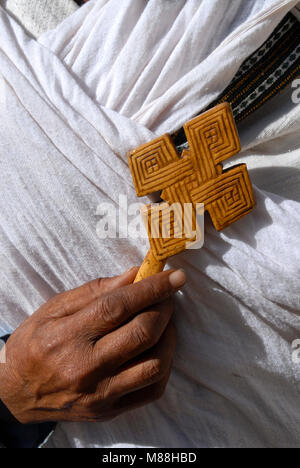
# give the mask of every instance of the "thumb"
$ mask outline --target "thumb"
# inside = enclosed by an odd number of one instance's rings
[[[76,310],[81,309],[89,304],[101,296],[119,288],[125,286],[127,286],[133,283],[139,269],[138,267],[134,267],[117,276],[112,277],[100,278],[94,280],[72,291],[78,296],[79,308],[77,305]]]

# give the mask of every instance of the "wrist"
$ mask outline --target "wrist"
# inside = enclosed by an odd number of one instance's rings
[[[21,422],[15,418],[5,403],[7,396],[12,394],[9,388],[11,384],[12,369],[9,369],[9,364],[2,359],[0,362],[0,447],[15,448],[36,448],[46,441],[55,428],[55,423],[36,424],[28,425]],[[8,337],[5,337],[2,341],[7,341]]]

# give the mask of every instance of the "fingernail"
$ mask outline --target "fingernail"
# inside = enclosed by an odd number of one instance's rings
[[[186,282],[186,275],[184,271],[182,270],[178,270],[170,274],[169,279],[171,285],[174,289],[178,289],[182,287]]]

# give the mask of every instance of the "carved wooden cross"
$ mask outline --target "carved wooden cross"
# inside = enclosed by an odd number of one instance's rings
[[[147,213],[157,213],[161,223],[163,218],[163,214],[171,204],[180,204],[183,208],[186,203],[192,204],[193,210],[193,224],[195,224],[197,204],[204,203],[204,210],[208,212],[215,227],[219,231],[229,226],[253,210],[255,203],[252,187],[246,165],[242,164],[224,171],[221,163],[239,152],[241,147],[230,104],[226,103],[217,106],[188,122],[184,127],[185,132],[189,146],[189,150],[184,150],[180,157],[170,136],[166,134],[130,152],[128,156],[131,171],[137,194],[140,197],[161,191],[161,199],[167,203],[157,205],[159,210],[150,211],[153,205],[146,206]],[[186,248],[187,237],[183,236],[176,238],[174,225],[171,237],[155,236],[151,232],[151,215],[148,215],[148,233],[151,247],[137,276],[136,281],[163,270],[167,258],[180,252]]]

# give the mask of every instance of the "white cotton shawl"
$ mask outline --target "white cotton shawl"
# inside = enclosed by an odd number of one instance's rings
[[[230,82],[244,59],[263,43],[286,13],[295,6],[298,0],[221,0],[100,0],[89,2],[61,24],[56,30],[41,37],[38,42],[27,37],[21,28],[0,8],[0,198],[0,329],[2,333],[13,331],[23,320],[54,294],[77,286],[98,276],[112,276],[141,261],[147,249],[146,241],[132,239],[100,239],[97,235],[97,206],[108,201],[118,208],[120,194],[128,195],[129,203],[137,201],[126,159],[127,151],[165,132],[177,129],[214,99]],[[292,342],[300,337],[299,310],[300,250],[299,246],[300,204],[255,188],[257,207],[253,213],[222,233],[218,233],[207,223],[205,246],[201,251],[186,252],[170,262],[171,267],[184,267],[189,282],[176,301],[176,321],[179,337],[173,372],[165,396],[158,402],[107,423],[97,424],[59,424],[48,447],[104,447],[127,446],[186,447],[297,447],[300,441],[299,385],[300,365],[293,357]],[[244,150],[239,157],[244,160],[278,152],[299,159],[300,108],[289,101],[287,107],[253,119],[241,133]]]

